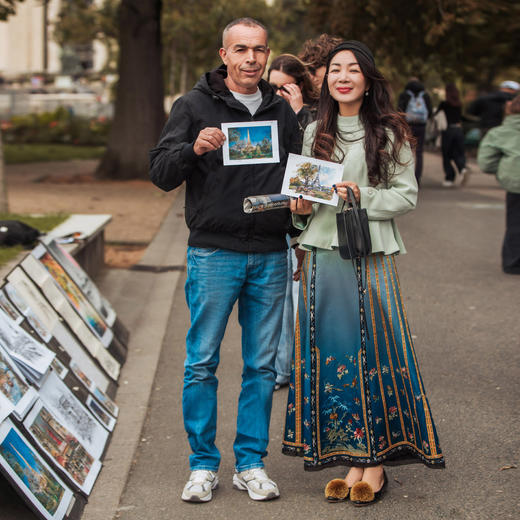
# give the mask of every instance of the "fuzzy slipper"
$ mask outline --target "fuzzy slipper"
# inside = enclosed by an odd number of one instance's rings
[[[370,505],[378,501],[382,497],[386,490],[388,484],[388,480],[385,471],[383,474],[384,479],[383,484],[380,490],[375,493],[373,489],[367,482],[363,481],[358,482],[351,488],[350,495],[350,500],[357,506],[361,506]]]
[[[344,479],[333,479],[327,483],[324,493],[325,493],[325,497],[328,501],[333,502],[343,501],[347,499],[349,494],[350,489],[347,485]]]

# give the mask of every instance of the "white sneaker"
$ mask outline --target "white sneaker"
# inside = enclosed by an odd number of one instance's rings
[[[182,500],[192,502],[209,502],[212,498],[212,491],[218,487],[218,478],[215,472],[207,470],[195,470],[191,472],[190,477],[184,488],[181,496]]]
[[[452,181],[446,180],[442,182],[442,187],[452,187],[456,184]]]
[[[463,186],[466,184],[469,178],[471,171],[469,168],[465,167],[460,171],[460,185]]]
[[[270,479],[263,468],[254,468],[240,472],[236,472],[233,477],[233,488],[240,490],[247,491],[251,499],[260,501],[278,498],[280,494],[278,487],[275,482]]]

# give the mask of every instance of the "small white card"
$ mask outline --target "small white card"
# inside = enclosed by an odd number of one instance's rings
[[[240,122],[222,123],[221,128],[226,137],[223,147],[223,165],[229,165],[257,164],[268,163],[280,163],[279,154],[278,131],[278,125],[277,121],[252,121],[250,122]]]
[[[338,200],[338,195],[334,190],[333,185],[341,181],[343,176],[343,165],[336,163],[290,153],[288,157],[281,193],[293,197],[298,197],[301,195],[304,199],[334,206],[337,206]]]

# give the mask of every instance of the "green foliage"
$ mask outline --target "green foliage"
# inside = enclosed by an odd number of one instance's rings
[[[30,163],[56,161],[64,161],[80,159],[100,159],[103,155],[105,148],[104,146],[84,146],[60,144],[48,144],[33,143],[29,144],[4,144],[4,158],[6,164]]]
[[[15,14],[16,10],[16,3],[24,1],[22,0],[0,0],[0,21],[5,21],[11,15]]]
[[[53,112],[15,116],[1,124],[5,144],[42,143],[57,143],[81,145],[106,145],[111,122],[105,117],[91,118],[77,117],[64,107],[60,107]]]

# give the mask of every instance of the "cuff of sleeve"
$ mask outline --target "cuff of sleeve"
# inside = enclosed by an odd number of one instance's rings
[[[293,214],[292,217],[293,226],[299,230],[303,230],[307,227],[309,219],[309,215],[303,215]]]
[[[193,144],[189,143],[188,143],[183,146],[181,153],[181,156],[183,160],[189,163],[193,163],[196,162],[199,156],[194,152],[193,148]]]

